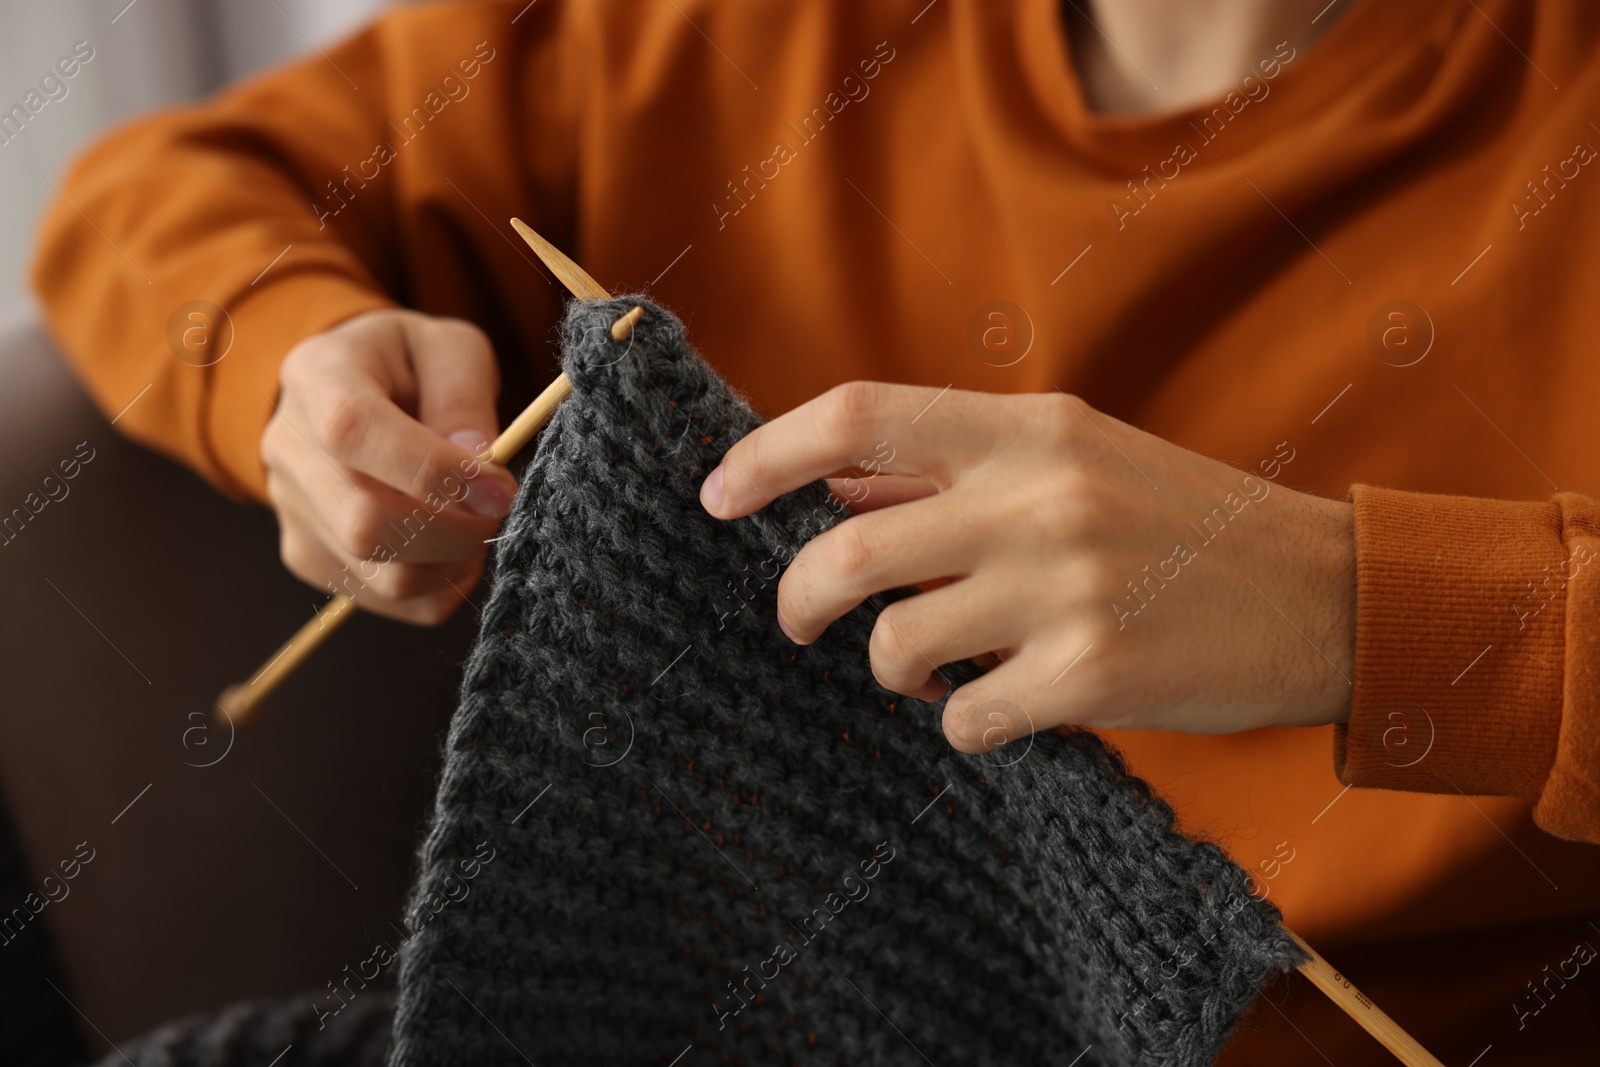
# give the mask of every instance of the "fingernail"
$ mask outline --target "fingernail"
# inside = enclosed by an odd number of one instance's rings
[[[485,476],[473,479],[467,483],[468,490],[463,502],[469,510],[481,516],[497,519],[503,518],[510,513],[513,497],[512,491],[502,482],[495,478]]]
[[[447,439],[458,446],[477,455],[486,449],[489,443],[489,436],[481,431],[470,429],[461,429],[450,434]]]
[[[798,637],[792,632],[783,619],[781,613],[777,617],[778,624],[783,633],[793,642],[797,644],[801,643]]]
[[[700,499],[703,506],[709,512],[714,513],[722,507],[725,497],[723,468],[719,464],[705,480],[700,491]]]
[[[958,724],[955,732],[958,740],[963,748],[969,750],[981,749],[983,746],[981,742],[980,729],[981,724],[974,717],[968,717],[961,720]]]

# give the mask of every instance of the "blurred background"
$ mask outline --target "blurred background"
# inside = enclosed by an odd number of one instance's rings
[[[282,692],[278,711],[236,739],[210,715],[216,693],[254,670],[324,599],[276,566],[279,530],[270,511],[229,501],[184,468],[123,438],[92,405],[40,328],[26,276],[39,220],[75,154],[116,125],[151,109],[201,98],[223,85],[342,38],[393,3],[372,0],[0,0],[0,492],[0,514],[28,499],[64,456],[94,456],[65,497],[0,545],[0,726],[0,921],[0,1065],[37,1067],[79,1063],[163,1022],[244,999],[314,990],[369,953],[402,907],[414,845],[430,805],[440,743],[477,621],[465,610],[437,631],[358,618]],[[70,856],[94,856],[60,901],[24,908],[42,878]],[[46,74],[81,41],[78,56],[93,55],[69,80]],[[422,681],[391,670],[396,660],[421,666]]]
[[[21,102],[46,71],[78,41],[87,41],[95,57],[69,82],[66,96],[48,102],[11,141],[0,141],[0,323],[28,313],[25,272],[40,212],[66,164],[94,137],[124,119],[162,105],[196,99],[233,80],[341,37],[398,0],[132,0],[0,0],[0,113]]]

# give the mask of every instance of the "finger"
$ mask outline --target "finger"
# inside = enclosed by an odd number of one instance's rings
[[[835,388],[751,432],[734,445],[701,487],[701,502],[712,515],[728,520],[754,512],[779,496],[851,465],[891,473],[920,475],[946,485],[979,454],[992,434],[971,432],[963,423],[987,416],[987,406],[980,394],[854,381]],[[919,417],[936,400],[941,406],[942,419],[919,422]]]
[[[848,504],[854,514],[860,514],[924,498],[939,492],[937,484],[925,478],[897,475],[881,474],[864,478],[829,478],[828,483],[831,494]]]
[[[482,554],[499,527],[495,521],[466,513],[437,498],[429,502],[410,500],[358,473],[353,476],[363,491],[356,493],[345,492],[333,504],[316,512],[326,542],[349,558],[363,560],[378,557],[392,557],[409,564],[455,564]]]
[[[378,555],[384,549],[410,563],[457,562],[482,552],[484,543],[494,536],[499,523],[451,505],[452,497],[436,497],[429,501],[413,500],[357,471],[345,469],[296,432],[278,433],[272,465],[280,475],[275,484],[277,495],[292,497],[322,542],[359,561]],[[454,482],[451,487],[458,498],[467,491],[464,483]]]
[[[798,643],[810,644],[832,623],[872,594],[932,579],[966,576],[976,558],[974,539],[966,533],[975,518],[958,491],[848,518],[810,540],[790,563],[779,584],[777,609],[781,627]]]
[[[278,513],[280,532],[279,543],[280,559],[286,570],[305,584],[321,591],[330,592],[324,585],[338,570],[333,557],[310,532],[300,517],[280,507]],[[272,495],[269,476],[269,495]]]
[[[996,603],[979,584],[980,579],[969,579],[895,602],[879,614],[869,641],[869,655],[873,674],[880,684],[889,690],[927,699],[923,694],[942,695],[946,685],[937,668],[997,648],[1008,647],[1019,638],[1002,603]]]
[[[387,542],[370,554],[354,555],[324,541],[321,546],[332,556],[339,569],[332,579],[337,591],[362,600],[374,600],[391,606],[434,595],[451,581],[468,578],[475,581],[487,553],[487,546],[481,543],[468,556],[444,562],[417,562],[399,556]]]
[[[468,594],[477,583],[482,573],[482,558],[452,565],[440,564],[417,565],[398,563],[385,564],[375,579],[352,594],[357,607],[375,614],[417,625],[433,626],[444,622],[468,601]],[[403,590],[408,594],[403,596],[384,595],[389,590]],[[343,584],[348,587],[350,581],[347,576]]]
[[[488,339],[480,329],[462,320],[430,318],[405,319],[408,349],[416,381],[418,422],[474,454],[483,452],[498,434],[496,403],[500,381],[499,368]]]
[[[280,554],[286,568],[304,583],[328,595],[341,594],[351,597],[361,610],[417,625],[436,625],[453,614],[482,575],[484,555],[452,564],[411,564],[348,559],[326,546],[313,533],[305,515],[287,502],[280,511]]]
[[[412,498],[425,501],[458,500],[470,511],[491,518],[502,518],[509,513],[516,483],[505,469],[481,463],[472,451],[445,439],[418,422],[388,398],[373,391],[345,395],[330,402],[314,418],[319,419],[318,429],[331,458]]]
[[[423,501],[409,499],[360,472],[342,472],[316,461],[303,468],[308,510],[322,540],[348,558],[363,560],[387,554],[409,563],[456,563],[483,553],[486,542],[495,536],[499,523],[450,506],[448,498]]]
[[[999,666],[954,691],[946,702],[942,723],[947,740],[956,750],[973,754],[986,752],[1010,743],[1022,742],[1036,731],[1079,720],[1071,711],[1072,689],[1050,686],[1051,673],[1060,674],[1059,657],[1033,646],[1026,646]]]
[[[452,564],[484,554],[486,544],[495,537],[500,527],[496,520],[480,517],[436,499],[430,502],[411,500],[357,473],[354,479],[370,492],[328,512],[334,529],[345,535],[335,541],[360,559],[374,554],[371,547],[364,553],[354,551],[363,544],[358,535],[365,530],[383,534],[380,543],[405,563],[435,563]]]

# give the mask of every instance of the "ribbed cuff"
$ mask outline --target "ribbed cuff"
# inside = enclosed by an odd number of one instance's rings
[[[1562,717],[1566,605],[1564,567],[1561,508],[1555,503],[1504,501],[1410,492],[1359,485],[1352,487],[1357,558],[1356,663],[1350,722],[1335,729],[1335,768],[1341,780],[1354,786],[1413,791],[1539,797],[1554,764]]]
[[[1565,704],[1555,763],[1535,811],[1535,821],[1546,831],[1565,838],[1600,843],[1600,500],[1563,492],[1554,498],[1563,508],[1564,539],[1569,551],[1567,594]]]
[[[231,302],[228,311],[234,330],[233,348],[212,368],[203,416],[203,442],[213,467],[226,478],[219,486],[232,495],[265,502],[265,470],[259,453],[262,434],[273,413],[279,390],[279,369],[287,353],[301,341],[358,314],[396,305],[382,293],[342,272],[317,270],[292,273]]]

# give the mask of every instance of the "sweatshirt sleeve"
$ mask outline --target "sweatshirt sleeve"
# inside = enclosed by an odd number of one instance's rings
[[[1517,502],[1419,493],[1359,485],[1352,488],[1357,556],[1357,615],[1355,676],[1349,724],[1335,728],[1335,767],[1342,781],[1353,786],[1429,792],[1520,796],[1533,802],[1536,823],[1555,836],[1600,843],[1600,500],[1562,492],[1547,502]]]
[[[555,56],[561,5],[546,5],[513,27],[505,4],[467,3],[401,8],[337,46],[240,85],[202,104],[160,112],[113,133],[86,152],[61,182],[42,226],[32,277],[50,332],[100,407],[127,434],[184,462],[232,495],[262,500],[266,483],[258,445],[278,395],[278,366],[294,344],[360,312],[402,304],[439,314],[474,315],[500,258],[512,255],[503,273],[524,279],[528,269],[490,219],[517,213],[546,226],[530,199],[537,179],[519,171],[516,133],[539,131],[537,106],[562,107],[562,93],[543,93],[544,105],[519,106],[520,79],[533,51]],[[547,157],[566,160],[561,146]]]

